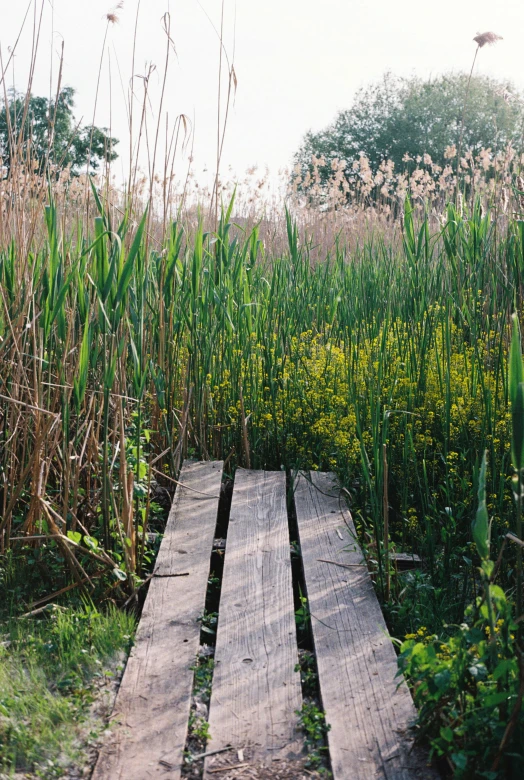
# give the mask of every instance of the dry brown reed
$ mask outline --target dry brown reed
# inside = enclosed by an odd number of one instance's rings
[[[500,36],[493,32],[485,32],[483,33],[478,33],[473,39],[478,45],[479,49],[487,45],[493,45],[498,41],[504,39]]]

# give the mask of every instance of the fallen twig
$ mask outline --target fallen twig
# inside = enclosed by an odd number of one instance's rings
[[[36,616],[42,613],[49,608],[66,609],[60,605],[46,604],[46,605],[30,611],[21,615],[20,615],[18,619],[23,619]]]
[[[200,495],[219,500],[220,496],[214,495],[197,490],[184,483],[182,483],[158,470],[152,467],[152,471],[160,475],[170,481],[179,486],[187,489]]]
[[[366,564],[347,564],[336,562],[331,560],[323,559],[317,559],[318,562],[322,562],[345,568],[362,567],[367,568]]]
[[[226,747],[205,752],[200,754],[194,755],[192,757],[193,760],[199,760],[207,757],[213,755],[229,751],[233,749],[231,745],[226,746]]]
[[[523,541],[517,537],[517,536],[510,532],[506,534],[506,538],[511,541],[522,547],[524,547],[524,541]]]
[[[234,765],[230,765],[213,769],[207,769],[208,773],[216,773],[233,770],[249,766],[248,761],[243,763],[239,763]]]
[[[37,406],[11,398],[11,397],[0,394],[0,398],[16,405],[20,406],[51,416],[55,418],[60,418],[60,414],[55,413]]]
[[[83,579],[81,583],[78,582],[72,583],[57,591],[33,603],[31,607],[35,608],[42,604],[46,602],[51,601],[55,598],[79,586],[79,584],[84,584],[88,581]],[[103,575],[107,573],[105,570],[90,575],[91,579],[94,579]],[[30,612],[21,616],[26,617],[30,616],[36,612]]]
[[[135,598],[136,598],[136,595],[140,589],[141,588],[149,582],[154,576],[154,574],[151,574],[135,589],[129,598],[125,601],[123,605],[123,609],[125,609],[130,602]]]

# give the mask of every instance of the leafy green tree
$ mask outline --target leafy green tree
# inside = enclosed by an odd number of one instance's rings
[[[118,140],[109,136],[105,128],[93,126],[79,126],[74,117],[74,88],[64,87],[55,100],[50,100],[44,97],[30,96],[27,100],[25,95],[12,92],[7,102],[3,104],[0,110],[0,154],[4,168],[10,170],[14,157],[24,162],[36,162],[38,169],[43,171],[47,162],[60,168],[71,166],[72,172],[76,174],[89,165],[90,170],[96,171],[102,162],[115,160],[117,156],[114,150]]]
[[[403,169],[406,153],[413,159],[428,153],[435,164],[444,165],[446,148],[459,145],[463,125],[462,153],[471,150],[476,153],[482,148],[501,149],[510,142],[520,149],[524,124],[524,101],[509,83],[499,81],[483,76],[474,76],[468,88],[468,74],[449,74],[425,81],[418,78],[399,78],[387,72],[380,82],[364,87],[357,92],[351,108],[340,112],[329,126],[317,133],[308,132],[294,159],[304,173],[311,165],[312,156],[324,157],[327,163],[320,171],[321,176],[328,177],[330,170],[329,163],[336,158],[345,160],[349,165],[363,153],[369,160],[372,170],[376,171],[383,160],[390,159],[395,163],[396,170]]]

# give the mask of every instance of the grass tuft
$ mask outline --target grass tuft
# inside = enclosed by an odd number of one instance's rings
[[[61,777],[72,762],[82,765],[86,758],[86,745],[93,744],[99,734],[101,723],[90,723],[90,714],[98,689],[115,676],[118,664],[122,664],[122,654],[129,648],[136,624],[133,617],[112,607],[105,614],[86,601],[82,609],[56,607],[44,618],[13,619],[0,625],[0,769],[5,772],[32,772],[38,777]]]

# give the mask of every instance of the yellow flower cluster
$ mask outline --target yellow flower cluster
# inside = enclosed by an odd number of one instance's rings
[[[415,640],[424,644],[428,644],[434,637],[428,630],[425,626],[421,626],[415,633],[409,633],[405,635],[405,640]]]
[[[237,340],[223,336],[205,374],[205,400],[198,413],[204,414],[208,450],[223,457],[244,447],[244,434],[247,429],[251,452],[270,461],[278,455],[281,462],[301,467],[340,470],[348,479],[361,477],[364,462],[373,480],[380,465],[382,443],[387,445],[391,491],[401,512],[391,519],[413,532],[426,518],[415,493],[423,478],[426,498],[436,507],[450,507],[450,516],[470,511],[475,500],[473,468],[479,452],[487,446],[498,463],[508,455],[511,423],[500,377],[496,373],[498,342],[492,333],[477,341],[465,343],[463,328],[449,322],[438,305],[425,316],[437,318],[441,325],[432,328],[432,337],[426,341],[414,336],[411,325],[398,321],[375,327],[368,324],[362,331],[332,335],[306,331],[284,343],[279,332],[256,337],[251,332],[239,348]],[[512,498],[488,495],[488,506],[496,521],[504,522],[500,503]]]

